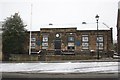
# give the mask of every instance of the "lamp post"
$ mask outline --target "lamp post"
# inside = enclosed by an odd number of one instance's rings
[[[99,41],[98,30],[99,32],[98,28],[98,24],[99,16],[97,15],[95,16],[97,23],[97,59],[99,59]]]
[[[31,5],[31,16],[30,29],[30,33],[29,46],[29,55],[31,55],[31,37],[32,31],[31,33],[32,21],[32,3]]]

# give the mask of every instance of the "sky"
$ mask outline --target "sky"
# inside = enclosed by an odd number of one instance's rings
[[[19,14],[23,21],[25,25],[27,25],[26,29],[27,28],[29,30],[35,30],[39,31],[42,27],[49,25],[49,23],[52,23],[54,25],[60,25],[64,26],[69,25],[75,25],[75,27],[80,27],[80,24],[83,22],[87,22],[88,24],[92,23],[96,24],[96,20],[95,17],[98,13],[99,17],[100,15],[99,19],[99,23],[103,23],[103,22],[108,26],[113,28],[113,39],[116,40],[117,40],[117,31],[116,27],[117,21],[118,1],[120,0],[0,0],[0,21],[4,21],[7,17],[11,17],[9,16],[16,14],[14,13],[19,13]]]

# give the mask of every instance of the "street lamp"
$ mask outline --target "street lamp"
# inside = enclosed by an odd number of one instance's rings
[[[99,18],[98,13],[95,17],[97,22],[97,59],[99,59],[99,43],[98,30],[98,22]]]
[[[31,16],[30,29],[30,33],[29,46],[29,55],[31,55],[31,39],[32,31],[31,33],[32,21],[32,7],[33,5],[31,3]]]

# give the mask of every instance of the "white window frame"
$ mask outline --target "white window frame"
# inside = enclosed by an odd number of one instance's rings
[[[103,36],[98,36],[97,39],[97,41],[102,42],[103,42]]]
[[[102,50],[104,49],[104,39],[103,35],[98,35],[97,38],[96,46],[98,50],[98,43],[99,45],[99,49]]]
[[[34,38],[33,36],[31,39],[32,42],[35,42],[36,40],[35,36]]]
[[[43,34],[42,43],[42,49],[48,49],[48,35],[47,34]]]
[[[42,46],[42,49],[48,49],[48,46]]]
[[[48,44],[49,43],[46,42],[42,43],[42,46],[48,46]]]
[[[31,48],[34,49],[35,49],[36,45],[36,43],[32,42],[31,44]]]
[[[89,49],[89,43],[85,42],[83,42],[82,45],[82,49]]]
[[[89,35],[88,34],[84,34],[83,36],[82,34],[82,49],[89,49]]]
[[[68,42],[74,42],[75,39],[74,36],[68,36]]]
[[[82,36],[82,42],[88,42],[88,36]]]
[[[43,40],[42,38],[43,42],[48,42],[48,35],[43,35]]]
[[[104,48],[103,49],[104,45],[102,42],[99,42],[99,49],[103,50]],[[96,44],[97,46],[98,49],[98,43]]]
[[[82,35],[82,42],[88,42],[89,40],[89,35],[85,34],[87,35]]]

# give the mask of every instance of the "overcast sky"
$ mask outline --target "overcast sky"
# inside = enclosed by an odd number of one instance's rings
[[[18,12],[21,17],[26,25],[27,25],[27,29],[30,29],[31,21],[31,3],[32,5],[32,30],[40,30],[40,27],[46,26],[50,23],[52,23],[55,25],[65,25],[63,26],[70,25],[75,25],[75,27],[79,27],[79,23],[80,25],[83,21],[89,23],[96,23],[96,21],[95,17],[97,13],[100,17],[99,22],[103,22],[109,26],[109,27],[113,27],[113,37],[115,40],[117,39],[116,34],[117,36],[116,28],[117,20],[118,2],[120,0],[18,0],[0,0],[0,21],[2,21],[8,17],[9,17],[15,13]]]

